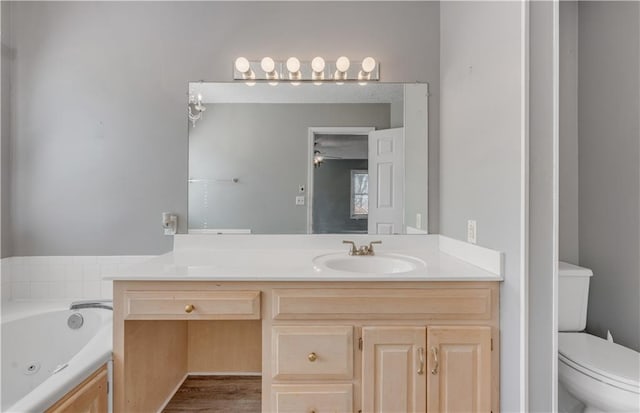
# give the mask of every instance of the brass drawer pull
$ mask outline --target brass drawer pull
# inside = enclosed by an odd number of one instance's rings
[[[185,312],[188,313],[192,313],[195,308],[195,306],[191,304],[187,304],[185,307]]]
[[[417,372],[418,375],[423,375],[424,373],[424,349],[423,347],[419,347],[418,351],[419,357],[419,366]]]
[[[438,373],[439,366],[438,355],[438,351],[437,347],[433,346],[431,349],[432,354],[434,359],[434,367],[431,371],[431,372],[433,375],[437,375]]]
[[[318,357],[316,353],[314,352],[310,352],[308,356],[308,360],[311,362],[315,362],[316,361]]]

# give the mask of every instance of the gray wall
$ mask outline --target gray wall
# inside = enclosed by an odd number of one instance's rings
[[[380,129],[388,128],[390,121],[390,104],[209,104],[202,120],[189,129],[189,174],[191,178],[213,180],[239,178],[238,184],[210,182],[206,185],[200,182],[190,184],[189,195],[190,228],[202,228],[206,219],[208,228],[249,228],[254,233],[306,233],[307,217],[307,207],[294,205],[299,185],[306,185],[308,166],[308,128],[328,126],[373,127]],[[206,189],[206,208],[204,201]]]
[[[614,341],[640,351],[640,233],[640,2],[604,2],[579,2],[579,227],[580,265],[593,269],[589,301],[587,331],[604,337],[608,328],[613,333]]]
[[[404,102],[391,102],[391,122],[390,127],[393,128],[404,127]]]
[[[2,2],[3,18],[9,18],[13,27],[2,32],[3,47],[8,47],[9,67],[15,75],[11,80],[10,183],[2,186],[2,198],[9,201],[8,214],[3,214],[3,235],[8,230],[10,249],[3,248],[3,255],[62,255],[155,254],[171,250],[172,238],[163,236],[159,217],[164,210],[180,214],[182,232],[186,231],[187,193],[187,123],[185,113],[187,83],[191,80],[230,80],[232,60],[237,56],[260,57],[267,54],[280,59],[294,54],[306,61],[317,54],[330,58],[343,54],[355,58],[371,55],[380,60],[383,81],[429,81],[432,96],[430,102],[430,190],[438,191],[439,7],[438,2]],[[430,230],[437,231],[437,194],[430,196]]]
[[[2,190],[0,194],[0,257],[6,257],[12,255],[11,241],[9,235],[8,224],[10,220],[9,186],[10,182],[9,178],[10,168],[10,142],[9,135],[10,115],[11,111],[9,103],[10,90],[11,86],[9,80],[9,71],[10,65],[7,63],[11,60],[10,49],[2,42],[0,53],[0,187]],[[0,8],[0,22],[2,37],[9,37],[11,22],[7,13],[2,13],[3,5]]]
[[[440,233],[466,241],[466,227],[468,218],[477,220],[477,244],[505,252],[505,280],[501,286],[501,405],[503,411],[518,411],[522,409],[520,394],[522,383],[520,370],[521,352],[521,302],[519,292],[526,288],[521,282],[521,210],[522,180],[521,169],[523,110],[522,82],[524,69],[521,64],[522,40],[521,13],[525,3],[511,2],[470,2],[441,2],[441,53],[440,57],[441,87],[440,193]]]
[[[351,169],[368,170],[368,160],[325,160],[321,167],[314,169],[313,232],[318,233],[361,232],[366,234],[368,229],[368,219],[354,219],[350,218],[351,196]]]
[[[559,65],[556,53],[558,40],[556,24],[559,12],[557,2],[539,1],[530,3],[529,72],[529,187],[528,276],[528,384],[528,412],[552,412],[557,410],[557,303],[554,299],[554,293],[557,289],[558,231],[558,221],[557,198],[559,175],[555,162],[559,151],[559,134],[556,85],[555,72]]]
[[[578,185],[578,3],[574,1],[562,1],[559,5],[559,256],[560,260],[575,264],[579,262]]]
[[[427,113],[428,85],[404,85],[404,117],[405,141],[405,225],[417,228],[416,215],[421,213],[421,225],[419,229],[428,230],[427,223],[427,192],[424,188],[428,188],[428,166],[425,160],[428,151],[427,132]]]

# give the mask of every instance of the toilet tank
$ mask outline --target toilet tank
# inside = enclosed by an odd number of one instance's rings
[[[558,297],[558,331],[581,331],[585,329],[586,325],[586,321],[590,278],[593,274],[592,270],[563,262],[559,262],[558,269],[558,280],[559,284]]]

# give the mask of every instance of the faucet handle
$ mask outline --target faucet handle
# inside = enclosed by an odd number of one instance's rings
[[[341,242],[344,244],[351,244],[351,250],[349,251],[349,255],[357,255],[358,250],[354,241],[344,240]]]
[[[374,244],[382,244],[382,241],[380,240],[376,240],[378,241],[371,241],[369,244],[369,255],[374,255],[373,243]]]

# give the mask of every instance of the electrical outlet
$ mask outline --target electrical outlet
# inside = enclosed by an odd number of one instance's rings
[[[300,206],[301,205],[305,205],[305,197],[303,196],[296,196],[295,199],[295,204]]]
[[[299,193],[301,194],[305,192],[305,185],[299,185]]]
[[[177,215],[169,212],[162,212],[162,226],[164,230],[164,235],[175,235],[177,231],[178,219]]]
[[[476,244],[477,240],[477,224],[475,220],[468,220],[467,229],[467,240],[469,243]]]
[[[416,228],[418,229],[422,229],[422,217],[421,213],[416,213]]]

